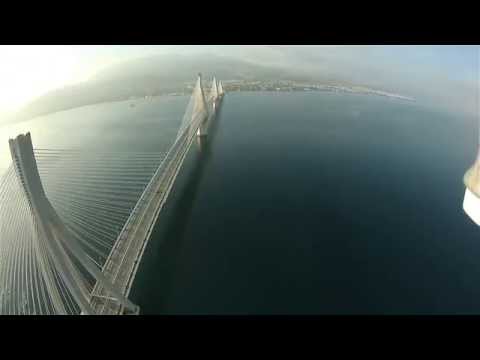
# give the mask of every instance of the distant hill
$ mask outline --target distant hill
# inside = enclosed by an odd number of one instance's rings
[[[210,80],[214,74],[219,79],[253,79],[264,80],[284,78],[303,80],[309,79],[299,71],[294,74],[289,70],[275,67],[268,67],[232,58],[208,54],[197,56],[173,55],[154,56],[132,60],[112,66],[98,73],[87,82],[66,87],[52,91],[32,101],[18,112],[15,117],[15,121],[22,121],[30,118],[55,112],[92,104],[120,100],[125,100],[131,97],[154,95],[175,91],[185,87],[185,83],[194,83],[198,71],[202,73],[205,80]]]

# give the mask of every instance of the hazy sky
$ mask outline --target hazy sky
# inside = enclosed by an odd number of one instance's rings
[[[70,84],[87,80],[98,70],[113,63],[150,55],[168,53],[196,54],[210,52],[221,55],[231,56],[259,63],[298,68],[316,74],[326,74],[342,79],[374,86],[383,87],[435,103],[448,104],[452,109],[469,113],[478,113],[479,63],[479,48],[474,46],[233,46],[229,45],[221,46],[92,46],[21,46],[0,46],[0,114],[14,111],[36,97],[50,90]]]

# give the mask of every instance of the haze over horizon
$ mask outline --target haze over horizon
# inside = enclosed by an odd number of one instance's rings
[[[256,75],[268,72],[273,77],[280,73],[286,77],[299,76],[365,85],[414,97],[425,103],[439,108],[471,115],[478,115],[478,85],[479,81],[478,60],[478,46],[240,46],[232,45],[152,46],[148,45],[82,46],[14,46],[0,46],[0,55],[3,65],[0,69],[0,123],[16,112],[52,92],[89,85],[89,94],[105,75],[115,73],[114,69],[128,69],[137,74],[137,78],[131,77],[132,83],[137,83],[138,88],[149,86],[147,76],[153,77],[157,68],[147,60],[160,63],[162,59],[188,58],[182,70],[195,72],[194,65],[197,58],[207,66],[208,56],[212,55],[212,69],[224,67],[229,70]],[[171,72],[176,71],[176,61],[165,61],[164,67],[172,66]],[[230,72],[224,71],[223,76],[229,76]],[[187,79],[193,75],[183,74]],[[75,97],[76,93],[72,92],[70,97]],[[109,92],[104,88],[98,91]]]

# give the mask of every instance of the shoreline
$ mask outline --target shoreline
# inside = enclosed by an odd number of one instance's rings
[[[417,102],[416,99],[402,95],[390,93],[365,87],[355,86],[331,85],[296,83],[291,81],[279,82],[283,87],[274,87],[271,85],[277,83],[263,83],[261,82],[247,83],[242,82],[240,86],[237,81],[225,81],[226,92],[235,93],[249,92],[276,93],[313,93],[317,92],[322,93],[363,95],[387,98],[391,100],[410,102]],[[116,99],[109,101],[100,101],[44,113],[18,120],[11,119],[4,122],[0,123],[0,128],[6,126],[20,123],[62,112],[92,106],[111,103],[117,103],[142,100],[147,101],[162,97],[166,98],[186,96],[190,94],[181,91],[166,94],[150,95],[144,96],[130,97],[126,99]]]

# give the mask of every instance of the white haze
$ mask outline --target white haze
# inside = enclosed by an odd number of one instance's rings
[[[165,46],[0,46],[0,117],[4,117],[39,96],[51,90],[90,79],[97,72],[117,63],[153,55],[166,54],[182,54],[192,56],[208,53],[227,56],[260,64],[289,68],[303,74],[309,74],[313,77],[320,76],[383,89],[414,97],[423,102],[440,108],[470,114],[478,114],[479,90],[478,47],[432,46],[249,46],[218,45]]]

